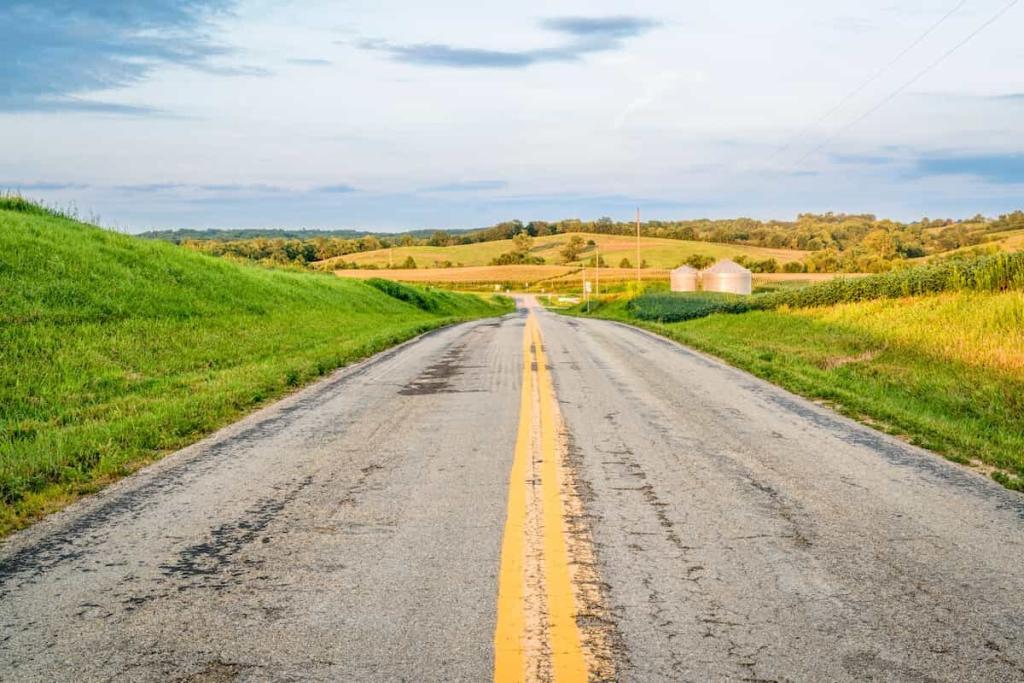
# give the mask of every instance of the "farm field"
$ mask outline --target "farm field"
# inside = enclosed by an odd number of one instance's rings
[[[582,288],[582,270],[580,266],[528,265],[507,265],[452,268],[384,269],[349,269],[333,271],[338,277],[362,280],[377,278],[462,290],[492,289],[496,286],[502,289],[537,292],[548,291],[579,292]],[[837,277],[859,277],[859,274],[839,273],[760,273],[754,275],[754,286],[773,286],[792,287],[830,280]],[[602,287],[621,289],[627,283],[635,281],[637,270],[633,268],[601,268],[600,281]],[[670,270],[662,268],[645,268],[640,270],[641,281],[649,283],[656,282],[668,284]],[[594,268],[587,268],[587,278],[594,280]]]
[[[1024,251],[1024,229],[1019,229],[1015,230],[1009,230],[990,234],[991,241],[984,242],[981,246],[994,245],[998,246],[1003,251],[1011,252]]]
[[[995,248],[1003,252],[1014,253],[1024,251],[1024,228],[987,233],[986,240],[976,245],[969,246],[911,260],[913,262],[927,262],[937,258],[942,258],[974,251],[981,249],[990,249]]]
[[[394,297],[369,284],[318,274],[277,271],[204,256],[174,246],[113,233],[22,205],[22,212],[0,207],[0,363],[0,531],[1,535],[235,419],[255,407],[346,364],[439,325],[504,312],[508,304],[450,292],[424,292],[407,286]]]
[[[383,268],[393,265],[399,266],[410,256],[419,268],[430,268],[445,262],[463,266],[488,266],[496,257],[513,249],[512,240],[497,241],[442,247],[416,246],[361,252],[317,262],[318,267],[329,269],[339,266],[340,262],[362,266],[373,265]],[[794,250],[645,237],[640,240],[641,257],[652,268],[673,269],[689,256],[700,254],[719,259],[743,256],[759,260],[774,258],[781,264],[792,261],[800,261],[806,256],[806,252]],[[610,266],[617,266],[623,258],[629,259],[633,266],[636,259],[636,243],[633,237],[573,232],[586,240],[594,240],[603,260]],[[531,254],[545,259],[545,265],[563,264],[559,251],[572,234],[559,234],[536,237]],[[588,260],[594,256],[595,247],[588,247],[581,253],[577,263]]]
[[[579,271],[579,267],[546,265],[507,265],[505,266],[485,266],[454,268],[443,268],[339,270],[333,272],[339,277],[362,280],[381,278],[397,281],[465,289],[480,286],[492,287],[496,285],[517,289],[525,289],[543,282],[563,277]]]
[[[829,403],[838,410],[990,474],[1010,488],[1024,489],[1024,291],[986,292],[961,291],[914,297],[867,301],[814,308],[721,314],[673,324],[637,320],[627,310],[622,298],[597,309],[593,315],[630,322],[709,353],[797,393]]]

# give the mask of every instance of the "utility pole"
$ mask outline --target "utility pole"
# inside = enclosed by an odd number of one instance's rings
[[[641,266],[640,253],[640,210],[637,206],[636,213],[636,279],[638,286],[641,278],[640,271]]]
[[[595,246],[596,264],[595,276],[595,280],[596,296],[599,297],[600,295],[600,263],[599,246]]]

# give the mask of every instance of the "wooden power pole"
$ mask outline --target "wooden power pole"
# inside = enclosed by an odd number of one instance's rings
[[[641,266],[640,253],[640,210],[637,206],[636,213],[636,280],[639,286],[641,277],[640,270]]]

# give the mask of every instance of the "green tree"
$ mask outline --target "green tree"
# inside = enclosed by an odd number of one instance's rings
[[[714,258],[703,254],[690,254],[683,262],[683,263],[699,270],[706,268],[713,264],[716,260]]]
[[[786,263],[783,267],[783,272],[790,273],[801,273],[806,272],[806,265],[799,261],[791,261]]]
[[[451,236],[446,231],[438,230],[433,232],[428,242],[428,246],[436,246],[441,247],[451,245]]]
[[[619,266],[621,268],[631,268],[633,267],[629,259],[625,257],[620,261]]]
[[[585,245],[584,239],[579,234],[572,234],[565,243],[560,251],[560,255],[566,263],[574,261],[578,258]]]
[[[411,255],[407,256],[403,263],[402,262],[401,268],[406,269],[416,269],[417,265],[415,261]]]
[[[533,247],[534,241],[532,237],[526,232],[522,232],[515,235],[513,239],[513,253],[525,259]]]

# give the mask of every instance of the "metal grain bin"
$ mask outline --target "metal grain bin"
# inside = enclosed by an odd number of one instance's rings
[[[749,295],[752,291],[752,275],[751,271],[730,260],[722,260],[702,271],[701,277],[704,290]]]
[[[699,272],[694,268],[687,265],[682,265],[671,271],[670,275],[671,291],[678,292],[689,292],[698,290],[698,282]]]

